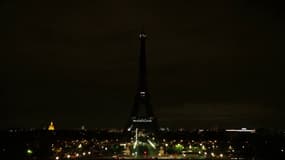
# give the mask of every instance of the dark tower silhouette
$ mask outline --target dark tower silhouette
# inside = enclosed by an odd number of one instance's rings
[[[138,77],[138,87],[136,93],[133,107],[129,121],[128,127],[128,131],[130,131],[137,128],[141,129],[150,130],[157,130],[158,125],[157,124],[157,120],[154,115],[152,109],[152,107],[150,103],[150,94],[148,90],[147,83],[146,57],[145,48],[147,35],[143,32],[139,34],[140,44],[139,64]]]

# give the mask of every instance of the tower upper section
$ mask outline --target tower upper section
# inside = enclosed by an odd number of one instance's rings
[[[146,61],[146,52],[146,41],[145,43],[147,36],[144,32],[142,32],[139,34],[140,44],[140,48],[139,61],[138,84],[138,91],[142,96],[146,94],[147,92],[147,79],[146,74],[147,76]]]

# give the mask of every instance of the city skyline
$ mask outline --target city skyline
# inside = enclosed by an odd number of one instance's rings
[[[282,77],[284,66],[282,62],[284,47],[281,42],[284,36],[284,21],[279,2],[237,1],[224,1],[203,3],[194,1],[180,3],[158,2],[120,2],[112,1],[87,3],[83,2],[40,2],[30,0],[23,2],[1,2],[1,16],[4,24],[0,26],[1,32],[0,69],[1,75],[0,84],[2,114],[0,120],[1,128],[40,128],[47,125],[53,120],[57,128],[79,128],[82,124],[89,128],[123,128],[126,124],[133,105],[133,97],[136,93],[137,71],[139,45],[137,36],[143,24],[148,37],[147,50],[148,84],[152,97],[151,101],[160,126],[178,128],[209,128],[213,127],[230,128],[239,128],[243,127],[254,128],[285,128],[279,121],[284,121],[284,83]]]

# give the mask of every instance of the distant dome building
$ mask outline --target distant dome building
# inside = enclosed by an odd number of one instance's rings
[[[55,130],[54,123],[51,121],[48,127],[49,132],[50,131],[54,131]]]

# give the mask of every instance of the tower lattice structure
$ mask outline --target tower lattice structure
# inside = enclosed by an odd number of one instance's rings
[[[128,127],[128,131],[131,131],[136,129],[136,128],[148,130],[157,130],[158,126],[156,117],[154,115],[151,103],[150,102],[150,94],[147,85],[147,81],[146,52],[145,54],[146,41],[147,35],[143,32],[139,34],[140,44],[139,60],[138,79],[138,85],[134,101],[133,107],[129,121]]]

